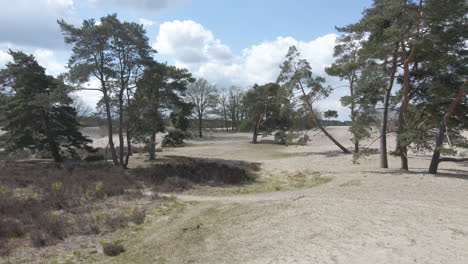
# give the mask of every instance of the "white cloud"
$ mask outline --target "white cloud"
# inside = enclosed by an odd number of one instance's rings
[[[39,64],[46,69],[46,73],[52,75],[56,76],[66,71],[66,63],[59,60],[56,55],[52,50],[40,48],[33,48],[31,47],[14,45],[10,43],[0,43],[0,68],[4,67],[7,62],[12,61],[11,57],[8,53],[8,49],[16,51],[22,51],[27,54],[33,54]]]
[[[315,74],[327,77],[327,83],[334,87],[338,87],[341,83],[337,78],[326,76],[324,69],[333,62],[333,51],[337,34],[328,34],[310,41],[303,41],[290,37],[279,37],[274,40],[266,41],[243,50],[241,55],[235,56],[228,47],[215,38],[212,32],[196,22],[188,20],[184,21],[176,21],[166,22],[160,25],[160,31],[154,44],[159,53],[174,58],[176,66],[187,68],[197,77],[202,77],[214,83],[219,87],[227,87],[232,85],[243,86],[251,86],[255,83],[260,84],[275,82],[280,70],[279,66],[284,60],[290,46],[295,45],[301,53],[301,56],[309,61]],[[322,110],[334,109],[338,111],[341,119],[348,119],[349,110],[341,105],[339,98],[347,93],[346,88],[337,88],[331,96],[317,104]]]
[[[178,62],[192,64],[201,63],[211,61],[221,61],[226,62],[233,58],[229,47],[221,43],[220,40],[215,39],[211,31],[207,30],[201,25],[193,21],[189,20],[181,21],[175,20],[170,22],[166,22],[160,25],[159,33],[153,46],[159,53],[171,56]]]
[[[46,49],[37,49],[33,51],[33,54],[38,62],[42,67],[46,68],[46,73],[55,76],[66,71],[65,64],[58,61],[53,51]]]
[[[143,24],[142,25],[147,27],[152,26],[155,24],[155,21],[154,21],[147,19],[143,18],[139,18],[139,24]]]
[[[7,52],[0,50],[0,69],[4,67],[7,63],[12,61],[12,58]]]

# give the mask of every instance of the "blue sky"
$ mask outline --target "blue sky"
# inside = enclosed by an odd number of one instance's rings
[[[246,87],[259,83],[274,81],[278,73],[278,68],[289,46],[296,45],[304,57],[310,61],[315,73],[325,75],[324,68],[333,61],[332,52],[337,32],[334,26],[342,26],[358,21],[364,8],[371,5],[372,0],[352,0],[348,1],[330,0],[326,1],[310,0],[250,0],[224,1],[206,0],[15,0],[0,0],[0,68],[10,59],[6,53],[8,48],[17,49],[34,54],[40,63],[45,66],[50,74],[57,74],[66,70],[65,66],[70,53],[69,48],[63,44],[63,39],[55,22],[59,17],[78,25],[83,19],[100,17],[116,12],[121,20],[144,23],[152,46],[159,52],[156,58],[188,69],[197,77],[202,77],[222,88],[228,87],[232,85]],[[321,110],[333,109],[339,111],[341,120],[347,119],[348,111],[340,105],[339,98],[347,93],[346,88],[338,88],[329,98],[318,104]],[[80,93],[82,99],[92,107],[101,95],[95,93]],[[336,87],[342,85],[338,79],[325,76],[331,86]]]

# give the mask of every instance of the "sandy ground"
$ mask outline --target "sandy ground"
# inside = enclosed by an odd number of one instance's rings
[[[214,134],[209,135],[207,140],[192,141],[195,146],[170,150],[164,155],[176,155],[257,161],[262,163],[263,170],[276,173],[306,169],[320,172],[324,175],[334,177],[332,182],[310,189],[282,192],[221,197],[179,196],[179,199],[206,202],[216,202],[218,208],[232,203],[244,205],[243,209],[233,215],[226,213],[226,224],[217,225],[216,231],[206,239],[202,250],[193,253],[193,263],[448,263],[468,263],[468,163],[441,163],[439,176],[425,174],[429,163],[429,155],[410,155],[410,172],[399,171],[399,159],[390,158],[390,169],[380,169],[378,155],[372,155],[358,164],[353,164],[351,155],[343,155],[322,135],[315,135],[307,146],[293,146],[273,150],[285,153],[284,157],[272,156],[270,146],[260,144],[254,148],[249,142],[250,134]],[[348,130],[343,127],[329,127],[330,132],[351,148]],[[390,147],[394,146],[394,137],[390,136]]]

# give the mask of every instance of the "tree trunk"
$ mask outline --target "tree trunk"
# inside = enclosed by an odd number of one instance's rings
[[[464,96],[468,95],[468,94],[465,90],[467,85],[467,80],[465,79],[464,83],[459,89],[458,93],[456,97],[449,106],[446,113],[440,123],[438,131],[436,138],[436,142],[433,154],[429,168],[429,174],[437,174],[438,168],[440,161],[440,150],[443,144],[447,123],[449,119],[453,114],[457,105],[460,103]]]
[[[55,162],[62,162],[63,160],[61,156],[59,151],[59,147],[51,134],[49,125],[49,121],[47,116],[48,115],[44,113],[44,122],[46,131],[46,135],[49,147],[49,151],[50,151],[53,158]]]
[[[258,133],[260,124],[261,118],[258,118],[256,122],[255,123],[253,134],[252,142],[253,144],[257,144]]]
[[[201,138],[203,137],[202,130],[202,117],[203,116],[199,115],[199,121],[198,119],[199,123],[199,137]]]
[[[432,174],[437,174],[439,162],[440,162],[440,148],[442,147],[445,133],[446,131],[444,121],[441,121],[439,127],[438,132],[436,136],[436,139],[435,146],[431,161],[429,168],[429,173]]]
[[[53,139],[48,139],[49,149],[53,158],[55,162],[62,162],[63,160],[63,159],[60,154],[59,151],[58,147],[56,143]]]
[[[408,163],[407,153],[408,146],[403,143],[402,135],[404,131],[406,125],[405,116],[409,102],[410,84],[410,68],[409,66],[413,61],[416,51],[416,47],[410,47],[410,53],[408,54],[406,50],[406,46],[403,39],[400,43],[403,62],[403,76],[402,95],[402,99],[400,108],[399,113],[399,127],[397,133],[397,146],[396,150],[400,157],[401,161],[401,169],[405,170],[409,170]]]
[[[43,110],[41,110],[42,120],[46,136],[47,142],[49,146],[49,150],[55,162],[62,162],[63,160],[61,156],[59,151],[59,147],[54,139],[54,137],[50,131],[49,120],[48,109],[47,111]]]
[[[153,161],[154,159],[155,161],[155,156],[156,138],[156,133],[152,132],[150,137],[149,148],[149,160]]]
[[[227,112],[225,107],[223,104],[223,106],[224,122],[226,130],[226,132],[229,132],[229,130],[227,118]]]
[[[382,115],[381,126],[380,133],[381,131],[380,140],[380,167],[383,168],[388,168],[387,148],[386,133],[387,135],[388,114],[389,103],[391,92],[391,90],[387,88],[385,91],[384,100],[384,107]],[[391,78],[391,83],[393,86],[393,79],[395,78]],[[390,80],[389,82],[389,87],[390,85]]]
[[[407,152],[408,152],[406,144],[403,143],[402,135],[404,131],[406,124],[405,116],[409,102],[410,80],[409,58],[406,57],[406,51],[402,43],[402,53],[404,54],[403,73],[402,99],[401,104],[399,111],[398,123],[399,125],[397,133],[397,143],[396,150],[400,157],[401,163],[401,169],[405,170],[409,170],[408,163]]]
[[[353,137],[354,148],[354,152],[357,153],[359,152],[359,139],[356,138],[356,135],[353,135],[354,139]],[[354,123],[355,121],[355,104],[356,103],[352,102],[351,107],[351,122]],[[351,92],[351,97],[353,93],[354,92]]]
[[[392,65],[390,74],[388,84],[385,90],[384,99],[384,107],[382,115],[381,125],[380,146],[380,168],[388,168],[387,147],[387,138],[388,114],[391,93],[394,83],[398,60],[397,49],[398,51],[398,45],[397,43],[394,52],[393,51]]]
[[[109,146],[112,158],[115,166],[119,165],[119,161],[117,157],[115,148],[113,140],[113,129],[112,118],[109,99],[104,81],[100,81],[103,88],[103,96],[105,107],[107,123],[108,131],[108,138]]]
[[[308,96],[307,95],[302,85],[303,84],[300,84],[301,90],[306,102],[307,107],[308,105],[309,110],[309,114],[311,117],[313,121],[326,136],[338,147],[345,153],[347,154],[351,154],[351,153],[348,149],[343,146],[332,136],[327,132],[315,115],[313,111],[313,108]]]
[[[127,148],[127,152],[125,157],[125,161],[123,166],[125,169],[128,168],[129,158],[132,154],[131,136],[130,129],[129,130],[127,126],[126,132]]]
[[[125,168],[124,155],[124,150],[125,146],[123,132],[123,90],[119,95],[119,110],[118,108],[119,116],[119,128],[118,132],[119,142],[119,155],[120,165],[124,168]]]
[[[352,99],[352,101],[350,106],[351,114],[351,121],[354,125],[355,119],[356,121],[355,103],[353,95],[354,95],[354,84],[355,74],[353,74],[350,80],[350,95]],[[359,139],[357,139],[355,134],[353,133],[354,152],[356,153],[359,152]]]
[[[346,148],[339,143],[334,137],[329,134],[316,118],[315,115],[311,113],[312,118],[322,132],[337,146],[345,153],[347,154],[351,154],[351,152]]]

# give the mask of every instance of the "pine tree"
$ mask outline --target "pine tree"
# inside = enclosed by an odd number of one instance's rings
[[[194,81],[190,73],[185,69],[179,69],[175,67],[160,63],[152,62],[148,68],[144,72],[142,76],[138,81],[135,99],[136,116],[138,116],[138,128],[136,132],[138,140],[146,143],[149,151],[149,160],[155,160],[156,133],[165,131],[165,126],[163,120],[165,113],[174,113],[174,127],[178,127],[184,129],[184,125],[180,115],[183,114],[188,115],[187,104],[183,100],[188,84]]]
[[[308,61],[300,58],[300,54],[297,50],[295,46],[289,48],[285,62],[280,66],[281,70],[279,77],[278,75],[277,83],[292,91],[296,90],[300,91],[302,101],[307,108],[310,116],[313,121],[322,132],[338,147],[345,153],[351,153],[348,149],[341,145],[322,125],[314,110],[313,104],[317,101],[325,97],[328,97],[331,92],[331,87],[322,85],[325,81],[324,77],[313,76],[311,67]]]
[[[364,34],[361,32],[351,32],[338,37],[337,44],[334,48],[334,56],[336,59],[333,64],[325,69],[327,74],[339,77],[341,81],[346,81],[350,92],[348,96],[342,98],[342,103],[350,108],[351,113],[350,116],[351,122],[357,124],[358,114],[358,109],[357,109],[355,92],[357,83],[360,77],[362,65],[362,61],[359,57],[359,52],[364,41]],[[350,130],[353,136],[354,152],[359,152],[359,143],[362,137],[362,130],[357,128],[359,126],[352,126]],[[341,31],[346,31],[346,29],[337,29]]]
[[[71,105],[72,101],[69,96],[70,88],[64,84],[62,80],[45,74],[45,69],[38,64],[32,55],[27,55],[19,51],[15,52],[10,50],[9,54],[13,57],[13,62],[8,63],[5,69],[0,71],[0,84],[6,94],[6,104],[1,105],[3,128],[6,133],[0,137],[1,145],[9,152],[25,148],[35,151],[48,151],[56,162],[63,161],[62,152],[74,153],[76,149],[90,149],[87,145],[90,141],[79,132],[79,125],[76,119],[76,111]]]

